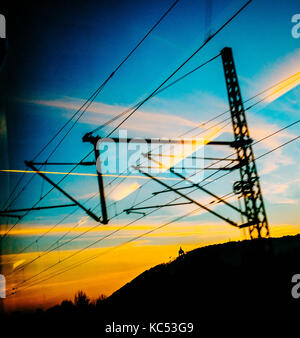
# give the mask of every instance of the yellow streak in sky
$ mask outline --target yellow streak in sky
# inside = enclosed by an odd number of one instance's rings
[[[13,269],[17,268],[19,266],[24,262],[26,261],[23,259],[16,261],[13,265]]]
[[[84,173],[74,173],[62,172],[42,171],[38,171],[41,173],[48,174],[67,175],[65,174],[76,176],[91,176],[96,177],[97,175],[98,174]],[[118,175],[108,174],[104,174],[101,176],[108,177],[124,177],[128,178],[145,179],[152,179],[141,175]],[[20,170],[10,170],[0,169],[0,172],[4,172],[21,173],[37,174],[38,173],[34,171]],[[176,178],[160,177],[160,179],[167,180],[180,180]]]
[[[54,229],[45,236],[51,236],[56,235],[60,233],[70,232],[71,234],[89,231],[91,233],[95,233],[99,232],[99,234],[103,234],[104,232],[108,232],[114,231],[120,227],[119,225],[113,225],[101,226],[101,228],[94,228],[94,229],[89,226],[82,226],[74,228],[70,223],[70,226],[59,226]],[[46,232],[53,227],[47,225],[45,226],[33,227],[29,224],[25,224],[25,226],[17,229],[13,229],[9,232],[8,236],[38,236],[42,235]],[[127,227],[127,231],[146,230],[153,229],[154,225],[132,225]],[[0,230],[0,235],[4,235],[6,232],[4,229]]]
[[[158,163],[159,167],[160,173],[166,172],[169,168],[173,167],[180,162],[185,158],[189,156],[218,136],[218,134],[221,128],[220,127],[216,127],[209,133],[203,138],[192,140],[188,140],[188,142],[183,142],[183,144],[179,144],[178,146],[174,146],[173,151],[174,149],[174,153],[170,156],[163,159],[163,163],[158,162],[154,160],[154,162]],[[169,150],[165,150],[168,154],[170,151],[170,149]]]
[[[274,101],[275,100],[300,84],[300,72],[298,72],[296,73],[288,79],[282,83],[275,87],[273,89],[270,93],[267,99],[267,102],[270,103]]]
[[[118,188],[118,189],[113,191],[110,195],[109,198],[115,201],[119,201],[123,199],[138,189],[141,186],[136,182],[135,182],[128,185],[127,183],[121,183]]]

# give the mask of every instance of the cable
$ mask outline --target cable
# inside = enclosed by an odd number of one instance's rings
[[[23,252],[34,244],[47,234],[51,232],[53,230],[66,219],[72,215],[79,210],[78,206],[77,209],[74,210],[69,214],[63,217],[63,219],[55,224],[54,226],[49,229],[44,233],[37,239],[35,240],[20,251],[15,254],[12,258],[12,260],[17,255]],[[59,240],[61,240],[69,233],[80,224],[80,220],[78,223],[69,230],[61,237],[48,247],[45,251],[46,251],[50,248]],[[85,204],[90,200],[99,195],[98,191],[97,193],[87,199],[83,204]],[[101,204],[99,203],[91,210],[93,211]],[[24,268],[27,264],[27,263],[24,265],[20,266],[20,268]],[[109,194],[107,195],[108,197],[109,195]],[[9,275],[8,273],[7,277]],[[116,178],[113,180],[114,181]]]
[[[165,80],[161,86],[160,86],[147,98],[132,112],[110,133],[112,133],[118,128],[119,128],[121,124],[125,122],[137,109],[151,97],[153,96],[153,94],[159,90],[163,84],[164,84],[177,72],[195,55],[199,52],[201,48],[205,46],[206,43],[207,43],[231,21],[240,11],[248,5],[251,1],[248,1],[234,16],[230,19],[214,34],[208,38],[206,42],[201,46],[198,49],[193,55],[189,58],[179,67]],[[63,177],[62,179],[59,183],[64,179]],[[89,156],[90,152],[89,154],[86,156]],[[37,204],[39,202],[38,200]],[[74,167],[73,170],[75,169]]]
[[[243,105],[244,104],[263,94],[292,78],[298,75],[300,72],[298,72],[284,79],[279,81],[267,88],[259,92],[253,96],[243,101]],[[219,114],[213,118],[189,130],[189,131],[182,135],[182,136],[197,129],[222,116],[230,112],[230,108],[222,113]],[[266,96],[262,99],[256,102],[255,104],[248,107],[244,110],[248,110],[250,109],[259,103],[274,95],[274,93],[273,93]]]
[[[271,86],[247,100],[243,102],[245,103],[248,101],[249,101],[267,91],[275,87],[281,83],[293,77],[299,73],[297,73]],[[205,64],[201,65],[190,72],[186,74],[180,78],[176,80],[168,86],[167,85],[166,87],[161,89],[161,91],[167,89],[167,88],[168,87],[174,84],[188,75],[192,73],[196,70],[200,68],[204,65],[213,60],[215,58],[219,56],[220,55],[218,55],[213,58],[205,63]],[[207,123],[219,117],[228,112],[230,111],[228,110],[225,112],[220,114],[214,118],[206,122]],[[255,104],[255,105],[269,97],[275,94],[274,93],[264,98]],[[15,188],[17,187],[20,182],[20,180],[19,180],[16,185]],[[246,109],[249,109],[253,107],[254,105],[251,106]],[[205,123],[200,125],[201,126],[205,125]],[[21,190],[24,191],[24,188]],[[194,128],[197,129],[198,127]],[[160,92],[159,90],[158,94]],[[24,177],[24,176],[25,175],[21,176]],[[13,190],[12,194],[14,192]]]
[[[278,89],[268,95],[264,97],[260,100],[254,104],[249,106],[244,110],[248,110],[252,108],[263,101],[270,97],[271,97],[277,93],[282,90],[282,88],[278,88]],[[284,82],[290,79],[295,76],[300,74],[300,72],[298,72],[296,73],[282,81],[280,82]],[[297,81],[298,79],[297,77],[295,80],[290,83],[291,84]],[[279,84],[278,82],[277,86]],[[275,87],[274,85],[273,87]]]
[[[275,149],[272,149],[274,150],[267,152],[269,153],[276,150],[277,149],[278,149],[283,146],[289,143],[290,143],[295,140],[299,138],[300,138],[300,136],[298,137],[297,137],[292,140],[291,140],[280,146]],[[258,158],[260,158],[265,155],[267,154],[267,153],[262,155]],[[250,106],[253,107],[253,106],[254,105]],[[274,95],[273,93],[272,95]]]
[[[259,96],[268,91],[283,83],[299,74],[299,72],[298,72],[280,81],[261,91],[260,92],[244,101],[243,102],[244,104]],[[197,67],[172,83],[164,87],[159,91],[154,95],[156,95],[165,90],[182,79],[204,66],[206,64],[212,61],[220,55],[217,55],[203,64]],[[218,118],[231,111],[227,110],[222,113],[219,114],[213,118],[195,127],[180,135],[179,137],[181,137],[199,128],[204,126],[209,123]],[[115,120],[129,112],[131,110],[139,104],[136,104],[136,105],[120,114],[94,130],[90,133],[93,133],[115,121]],[[245,109],[245,110],[249,110],[250,109],[259,103],[274,95],[274,93],[269,95],[268,95],[259,101]],[[20,185],[21,179],[24,175],[18,180],[18,181],[15,187],[15,189]],[[16,198],[9,204],[11,205],[16,199]],[[22,191],[26,190],[23,187]],[[11,194],[15,193],[14,192],[13,190]],[[29,180],[32,180],[33,176],[32,178]],[[195,135],[198,136],[199,134]],[[3,205],[2,210],[4,207]]]
[[[68,244],[74,240],[77,239],[87,233],[91,231],[99,226],[99,224],[97,224],[97,225],[83,232],[67,241],[48,251],[43,252],[43,253],[31,261],[19,267],[18,270],[13,271],[15,272],[19,270],[22,269],[38,259],[55,250],[59,248]],[[135,205],[138,205],[145,202],[145,201],[150,199],[154,197],[152,196],[150,196],[150,197]],[[135,220],[133,222],[135,222],[140,219],[145,217],[146,216],[142,216],[142,217]],[[132,222],[130,222],[129,224],[123,227],[122,228],[126,227],[132,224]],[[172,201],[173,202],[178,199],[180,199],[180,197]],[[124,212],[123,210],[118,216]],[[114,234],[115,232],[111,233]],[[50,247],[53,246],[52,244]],[[149,214],[148,212],[147,216]],[[63,238],[65,236],[64,234]],[[36,241],[32,242],[35,243],[35,242]],[[60,240],[62,239],[61,237]]]
[[[41,235],[35,240],[29,244],[21,250],[14,254],[14,256],[10,259],[13,260],[15,256],[20,254],[27,250],[30,247],[35,243],[36,243],[42,238],[48,234],[52,231],[60,224],[75,213],[80,210],[78,206],[76,209],[75,209],[70,213],[65,216],[58,222],[45,232]],[[97,192],[82,203],[85,204],[89,201],[94,198],[98,195],[98,192]],[[73,229],[80,224],[80,220],[74,227],[73,225]],[[24,267],[28,264],[26,262],[26,264],[21,266],[22,269]],[[51,244],[46,250],[47,252],[48,248],[49,248],[53,246],[53,244]],[[59,240],[63,239],[63,238],[67,233],[66,234],[62,236]],[[98,205],[97,205],[93,210],[95,209]],[[9,273],[7,276],[10,275]],[[57,240],[54,242],[55,243]]]
[[[214,33],[210,36],[208,38],[199,48],[195,50],[193,54],[189,57],[178,67],[149,95],[140,103],[138,104],[136,108],[125,117],[109,134],[110,136],[115,131],[131,117],[136,111],[152,97],[159,91],[159,89],[163,87],[165,83],[167,83],[179,70],[191,60],[194,56],[198,54],[201,49],[203,49],[206,44],[211,40],[220,32],[245,8],[252,2],[252,0],[248,0],[246,4],[245,4],[229,19]]]
[[[252,97],[244,101],[244,103],[245,103],[251,100],[275,87],[284,82],[297,75],[299,73],[296,73],[289,77],[280,81],[269,87],[258,93]],[[195,68],[195,69],[190,72],[186,74],[169,85],[161,89],[157,94],[162,91],[166,89],[180,80],[184,78],[195,71],[214,59],[220,55],[217,55],[203,64]],[[181,135],[182,136],[202,126],[203,126],[219,117],[230,111],[231,110],[228,110],[224,112],[211,119],[188,131]],[[248,110],[264,100],[273,95],[274,95],[274,93],[265,97],[253,105],[249,106],[246,110]],[[118,118],[118,115],[117,117],[106,123],[105,125],[107,125],[111,122]],[[131,110],[130,109],[122,113],[122,115],[127,112]],[[16,186],[18,185],[20,180],[19,179]],[[100,128],[103,126],[99,126],[101,127],[97,127]],[[21,190],[24,191],[24,188]],[[93,132],[97,129],[97,128],[96,128]],[[31,177],[30,182],[32,179]],[[14,198],[13,203],[15,200]]]
[[[20,266],[16,269],[10,273],[5,276],[7,277],[16,272],[23,269],[37,260],[51,252],[52,252],[58,249],[72,241],[77,239],[82,236],[100,226],[99,225],[99,224],[96,225],[74,237],[67,241],[60,244],[54,248],[52,248],[55,243],[58,243],[64,238],[73,230],[81,224],[82,224],[81,220],[80,220],[70,229],[67,232],[57,239],[56,239],[54,243],[50,244],[46,250],[42,253],[30,261]],[[93,210],[97,207],[98,207],[98,205],[92,209]],[[37,242],[38,241],[34,241],[33,243]],[[59,224],[59,223],[55,225],[55,226]]]
[[[300,137],[300,136],[298,136],[288,141],[273,149],[264,153],[258,157],[257,156],[256,161],[265,156],[285,146],[286,145],[290,144],[290,143],[295,141],[299,139]],[[218,177],[212,181],[211,181],[207,183],[208,184],[212,183],[219,179],[223,178],[223,177],[228,175],[232,172],[227,172],[222,175]],[[213,175],[208,176],[210,177]],[[258,143],[257,141],[256,143]],[[204,187],[206,184],[204,186],[203,184]]]
[[[67,244],[68,244],[74,240],[77,239],[90,231],[99,226],[97,225],[94,227],[89,229],[75,237],[72,238],[66,242],[63,243],[51,250],[47,252],[44,252],[44,253],[33,260],[34,261],[47,254]],[[145,217],[151,213],[160,209],[162,207],[158,207],[147,214],[131,222],[127,225],[120,228],[109,235],[110,236],[115,233],[125,228],[129,225],[139,220],[140,219]],[[141,204],[150,199],[154,197],[155,196],[151,196],[136,204],[136,206]],[[21,269],[26,265],[26,266],[30,264],[32,262],[28,262],[30,263],[24,265],[19,267],[19,269]],[[177,197],[173,201],[169,202],[171,203],[181,198],[182,197]],[[197,188],[188,193],[188,194],[192,193],[192,192],[197,190],[199,188]],[[179,183],[181,182],[177,182],[177,183],[173,185],[173,187]],[[123,210],[118,216],[124,212]],[[49,269],[47,268],[46,268],[47,270]]]
[[[300,122],[300,120],[298,120],[294,122],[274,132],[270,134],[255,142],[253,143],[256,144],[270,137],[275,135],[276,134],[286,129],[291,127]],[[219,170],[216,171],[216,172],[209,176],[210,177],[217,173]],[[233,155],[234,155],[234,153],[227,156],[229,157]],[[217,162],[221,162],[219,161],[215,162],[213,164],[214,166]],[[229,173],[225,173],[227,174],[220,176],[223,177]],[[288,142],[287,143],[287,144],[291,142],[290,141]],[[177,183],[174,185],[175,186]],[[264,156],[263,154],[262,156]]]
[[[190,75],[203,67],[214,60],[222,54],[218,54],[207,61],[198,66],[189,72],[185,74],[168,85],[167,85],[162,88],[156,93],[153,96],[153,97],[159,94],[174,85]],[[107,121],[103,124],[92,130],[89,134],[92,134],[102,129],[112,123],[116,120],[130,112],[132,110],[136,108],[142,101],[139,101],[138,103],[119,114],[111,119]],[[255,98],[272,89],[282,83],[297,75],[299,73],[296,73],[289,77],[276,83],[269,87],[265,89],[248,99],[242,102],[244,103],[244,104]],[[203,126],[210,122],[227,113],[231,111],[229,109],[209,120],[190,130],[189,132],[199,128],[201,126]],[[274,95],[274,93],[270,95],[270,96]]]
[[[212,39],[220,32],[233,20],[238,16],[238,14],[252,2],[252,0],[248,0],[233,16],[229,19],[213,34],[189,57],[166,78],[149,96],[145,99],[127,116],[110,132],[107,134],[106,138],[113,134],[116,130],[132,116],[140,107],[144,104],[166,83],[186,64]],[[56,184],[58,185],[72,172],[76,169],[79,164],[77,164]],[[43,196],[36,202],[34,206],[36,205],[54,189],[53,187]],[[7,236],[8,233],[15,227],[18,221],[3,235],[2,239]],[[89,156],[93,153],[93,149],[80,161],[82,162]],[[28,213],[24,214],[27,215]]]
[[[62,223],[65,219],[69,217],[73,214],[79,210],[79,208],[78,208],[74,210],[69,214],[63,217],[63,219],[57,223],[52,227],[45,233],[42,235],[36,240],[35,240],[20,251],[15,254],[15,255],[19,254],[23,252],[28,248],[38,241],[39,239],[50,232],[57,226]],[[84,202],[84,204],[86,203],[91,199],[100,194],[98,192]],[[62,236],[65,237],[75,226],[76,228],[76,225],[66,233]],[[122,182],[127,178],[122,178],[121,182]],[[97,205],[93,210],[100,205],[101,204],[97,204]],[[117,215],[118,216],[123,213],[123,211]],[[111,190],[110,193],[106,196],[109,196],[112,192]],[[116,216],[109,218],[112,219],[116,217]],[[114,178],[113,182],[114,181],[118,178]],[[23,268],[25,266],[22,266],[19,268]],[[146,184],[149,183],[150,179],[149,180]],[[107,184],[108,185],[110,185],[111,182]],[[113,190],[115,190],[116,187],[115,186]],[[49,246],[52,247],[53,245],[53,244]],[[16,256],[13,256],[12,259],[13,261],[13,258]],[[144,183],[141,187],[145,185]],[[141,202],[143,202],[147,200],[147,199],[143,201]],[[152,198],[153,196],[149,197]],[[60,240],[62,239],[61,237]],[[55,244],[56,240],[54,243]],[[65,244],[61,245],[62,246]]]
[[[137,204],[138,205],[144,202],[145,202],[145,200]],[[154,196],[150,196],[152,197],[145,199],[147,200],[152,198]],[[179,183],[181,182],[176,182],[178,183],[174,184],[174,186],[178,184]],[[81,233],[78,237],[82,236],[84,233],[82,235]],[[226,127],[227,123],[226,125],[222,127],[222,128]],[[123,213],[122,211],[119,215]],[[66,242],[69,243],[70,241]],[[146,185],[148,183],[147,181]],[[76,236],[75,240],[77,238]],[[73,239],[71,239],[72,242]],[[196,188],[195,190],[197,190]]]
[[[263,90],[251,97],[244,101],[243,102],[244,104],[270,90],[293,77],[294,77],[299,73],[296,73],[291,76],[280,81]],[[231,111],[229,110],[224,111],[226,112],[221,113],[205,122],[199,125],[188,130],[179,136],[180,137],[181,137],[197,129],[206,125],[207,124],[229,112]],[[199,66],[193,70],[191,72],[184,75],[180,78],[176,80],[172,83],[169,86],[171,85],[175,83],[177,81],[185,77],[196,70],[214,59],[220,55],[218,55],[216,56],[205,63]],[[231,119],[231,117],[229,117],[214,125],[209,128],[210,129],[215,127],[219,124]],[[103,125],[90,132],[93,133],[99,129],[101,129]],[[194,137],[198,136],[204,132],[208,130],[204,130],[194,136]],[[260,102],[272,95],[268,95],[269,96],[262,98],[264,99],[257,102]],[[216,161],[218,162],[213,163],[213,165],[218,163],[221,161]],[[122,113],[122,114],[127,113],[130,109],[129,110]],[[166,89],[168,86],[166,86],[162,90]],[[118,117],[118,116],[114,118],[115,119],[119,118]],[[126,170],[125,170],[122,174],[126,172]],[[107,124],[110,122],[108,120]],[[117,178],[113,180],[114,182]]]
[[[300,119],[296,121],[292,123],[291,123],[288,125],[268,135],[253,143],[253,145],[257,144],[257,143],[261,142],[266,139],[273,136],[278,133],[295,125],[300,122]],[[208,177],[214,176],[212,175],[216,174],[219,170],[220,169],[216,169],[217,171]],[[215,162],[211,165],[209,167],[216,164],[217,163],[221,161],[219,160],[216,162]],[[229,157],[233,155],[234,155],[234,153],[227,156]],[[178,184],[177,182],[174,186]],[[124,178],[123,180],[120,182],[123,182]],[[115,186],[113,190],[116,188]],[[58,224],[61,223],[60,221]],[[225,127],[227,125],[226,123]],[[221,176],[222,177],[226,175]]]
[[[182,80],[196,71],[200,69],[214,60],[221,55],[219,54],[198,66],[189,72],[185,74],[171,83],[165,86],[156,92],[152,97],[156,96],[164,91],[177,83]],[[140,103],[142,103],[143,99],[133,106],[124,111],[93,130],[88,134],[92,134],[102,129],[128,113],[132,110],[138,107]]]
[[[176,5],[180,0],[175,0],[172,4],[162,16],[158,20],[151,28],[146,34],[139,42],[129,53],[120,63],[107,78],[96,90],[85,102],[71,117],[56,133],[48,142],[35,156],[32,161],[34,161],[56,138],[61,132],[75,117],[82,109],[84,109],[83,113],[78,118],[75,123],[78,121],[86,110],[91,104],[102,90],[108,82],[130,57],[145,40],[152,32],[163,20]],[[24,173],[13,189],[12,194],[14,192],[24,177],[25,175]],[[73,128],[75,124],[74,123],[67,133],[56,147],[54,152],[63,140],[69,133]],[[3,209],[10,199],[12,195],[11,193],[3,206]],[[53,154],[51,152],[50,156]]]
[[[120,183],[121,183],[127,178],[123,178],[119,184],[113,188],[114,191]],[[25,249],[29,247],[37,241],[32,242],[29,246],[28,245]],[[58,224],[57,225],[61,223],[62,222],[58,222]],[[10,228],[8,232],[12,230]],[[223,129],[226,125],[222,127]],[[56,227],[54,226],[52,229],[53,229]],[[114,180],[117,179],[116,177]]]
[[[295,124],[300,122],[300,120],[298,120],[278,130],[277,131],[270,134],[255,142],[255,144],[256,144],[264,140],[269,137],[273,136],[281,131],[282,131],[290,127],[295,125]],[[300,136],[298,136],[294,138],[275,148],[261,155],[257,158],[257,160],[261,158],[286,145],[300,138]],[[215,179],[213,182],[219,179],[224,176],[230,174],[228,173],[225,174]],[[84,248],[79,251],[81,252],[87,248]],[[208,184],[212,183],[212,181],[207,183]],[[103,240],[105,238],[103,238],[99,240]],[[90,247],[91,245],[87,246]],[[69,255],[67,258],[70,257]],[[118,232],[120,230],[119,228]],[[104,237],[107,238],[107,236]],[[97,243],[99,241],[98,239]],[[95,244],[94,242],[93,246]],[[72,257],[74,255],[73,253]],[[174,201],[170,202],[171,203]],[[132,241],[131,239],[130,241]],[[77,254],[76,252],[75,254]],[[143,216],[142,217],[143,219]],[[122,228],[123,230],[123,227]]]
[[[187,213],[187,214],[180,216],[173,220],[147,232],[142,234],[119,245],[112,248],[116,248],[122,246],[140,238],[149,234],[168,225],[185,217],[203,208],[197,208],[197,209]],[[110,236],[130,225],[145,216],[141,216],[140,218],[131,222],[125,226],[116,230],[108,235],[96,241],[82,249],[67,257],[63,260],[66,260],[94,245],[105,239]],[[20,283],[20,285],[44,272],[45,272],[46,269],[43,270],[36,275],[35,276]],[[50,266],[53,267],[56,265],[61,263],[63,261],[60,261]],[[174,201],[179,199],[182,197],[178,197],[169,203],[175,202]],[[156,210],[152,210],[146,215],[148,215],[154,212]],[[32,286],[32,284],[31,285],[23,287],[23,289]],[[18,289],[23,286],[18,287],[14,288],[14,290]],[[212,202],[211,202],[207,204],[207,206],[212,204]],[[91,258],[94,259],[96,258],[100,255],[96,255],[98,256]],[[36,285],[36,281],[32,282]],[[88,261],[92,259],[90,258],[89,257]],[[229,194],[227,194],[223,196],[227,196]],[[15,294],[18,291],[14,291]],[[228,198],[233,196],[229,196]],[[84,263],[80,263],[80,265],[82,264]],[[55,276],[51,276],[51,278],[53,277]]]
[[[67,257],[63,260],[64,261],[74,256],[96,244],[109,236],[110,236],[120,230],[121,229],[118,229],[106,236],[81,249],[78,251]],[[257,158],[257,160],[271,153],[296,140],[300,139],[300,136],[298,136],[294,138],[271,150],[261,155]],[[126,244],[142,237],[148,234],[169,224],[171,223],[169,221],[168,223],[157,228],[149,231],[144,234],[138,236],[126,242],[121,244],[122,245]],[[54,264],[38,273],[38,274],[31,277],[20,284],[21,285],[44,272],[54,266],[55,266],[63,261],[58,261],[60,262]],[[226,174],[221,176],[218,178],[213,181],[215,181],[228,174],[227,172]],[[150,211],[147,215],[155,211],[160,208],[157,208],[157,209]],[[175,201],[174,200],[169,203],[168,204],[172,203]],[[262,140],[267,138],[265,136]],[[122,229],[128,225],[125,226],[121,228]],[[283,128],[281,129],[285,129],[287,128]],[[196,209],[200,209],[202,208],[198,208]],[[291,124],[294,125],[295,123]],[[259,141],[255,142],[258,143]],[[180,197],[176,198],[179,199]],[[143,218],[144,216],[140,217]],[[182,216],[178,217],[181,218]],[[137,220],[132,221],[134,222]],[[271,134],[274,135],[274,133]],[[175,219],[178,220],[178,218]],[[132,224],[132,222],[131,223],[128,224]],[[211,183],[213,182],[208,182]]]
[[[291,143],[292,142],[296,141],[296,140],[300,139],[300,136],[298,136],[288,141],[273,149],[263,154],[256,158],[256,160],[257,160],[277,150]]]

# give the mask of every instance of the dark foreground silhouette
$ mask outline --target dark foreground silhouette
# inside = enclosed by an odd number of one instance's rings
[[[251,241],[233,242],[199,248],[182,255],[172,262],[156,266],[146,271],[124,286],[107,298],[102,296],[95,301],[90,301],[84,293],[80,291],[76,296],[74,302],[64,300],[61,304],[44,311],[40,310],[30,313],[20,312],[9,315],[10,319],[18,320],[26,318],[37,320],[83,319],[95,319],[100,323],[104,323],[110,320],[148,320],[169,320],[192,321],[228,319],[252,319],[250,321],[272,319],[300,319],[300,299],[293,298],[291,291],[295,283],[292,283],[292,276],[300,273],[300,235],[275,238]]]

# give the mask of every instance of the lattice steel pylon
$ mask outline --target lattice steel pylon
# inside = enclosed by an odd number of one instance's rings
[[[253,142],[250,136],[245,113],[233,57],[231,48],[226,47],[221,52],[226,84],[232,122],[234,137],[236,143],[235,147],[238,161],[241,164],[239,169],[240,173],[240,181],[234,182],[234,191],[242,197],[244,201],[244,212],[247,216],[249,233],[251,238],[259,238],[269,236],[270,232],[265,208],[253,151],[251,144]]]

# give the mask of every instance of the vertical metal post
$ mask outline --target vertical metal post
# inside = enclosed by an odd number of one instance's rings
[[[240,181],[234,183],[234,188],[235,192],[243,197],[244,201],[244,206],[247,217],[249,232],[251,238],[260,238],[265,236],[269,236],[269,228],[260,185],[258,173],[256,167],[254,155],[251,144],[252,140],[250,137],[244,109],[239,85],[231,48],[226,47],[221,52],[222,59],[225,76],[228,97],[232,121],[234,136],[236,143],[235,149],[236,147],[237,158],[240,164]]]
[[[87,133],[82,137],[83,142],[88,142],[92,144],[94,148],[95,159],[96,163],[97,175],[100,198],[100,201],[102,214],[102,218],[101,223],[106,224],[109,222],[108,218],[106,205],[105,192],[102,173],[101,170],[101,163],[100,152],[97,146],[97,143],[101,138],[98,136],[95,137],[90,134],[92,133]]]
[[[94,143],[94,147],[96,166],[97,171],[98,185],[99,189],[101,206],[102,216],[102,223],[104,224],[108,224],[108,220],[106,204],[105,193],[104,187],[103,178],[101,170],[101,163],[100,152],[98,148],[97,147],[97,142],[92,142]]]

